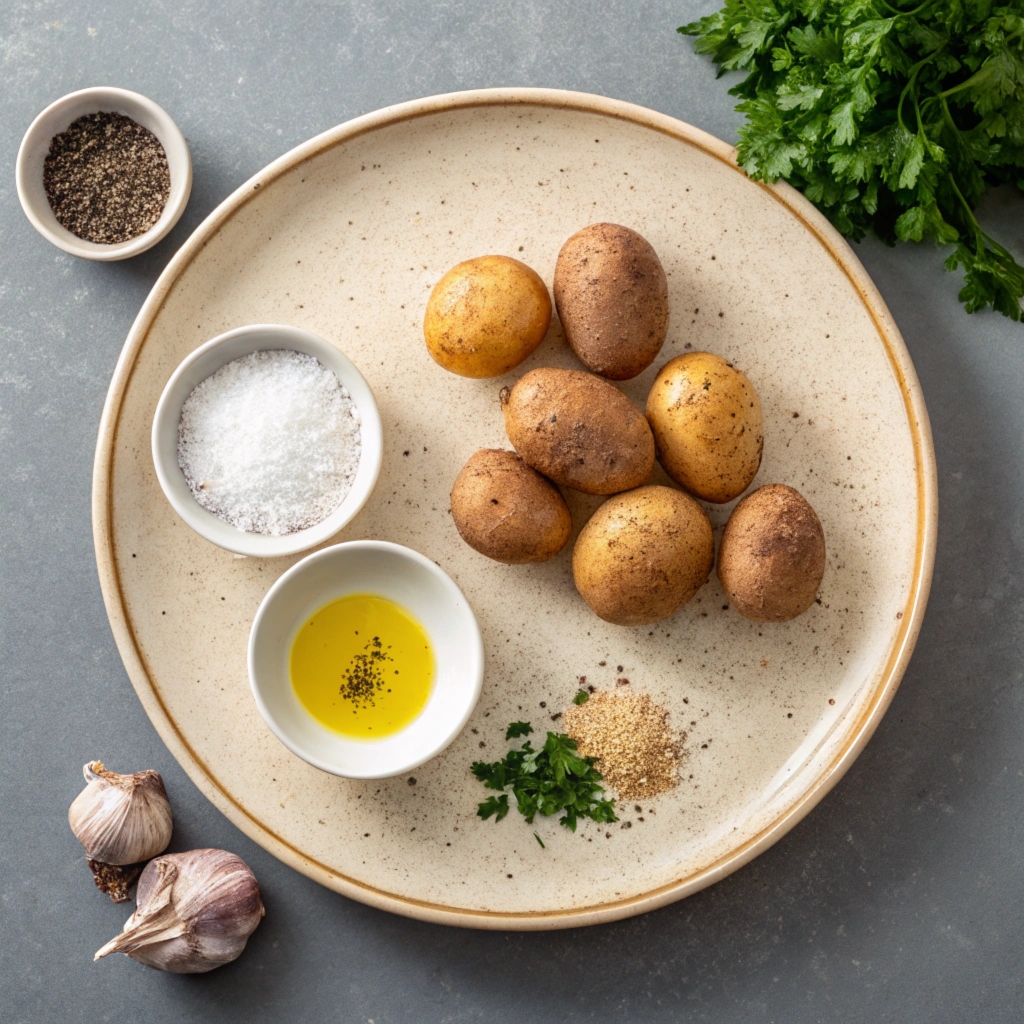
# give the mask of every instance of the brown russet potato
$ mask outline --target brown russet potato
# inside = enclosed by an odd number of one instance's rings
[[[815,600],[824,574],[826,550],[822,526],[812,507],[796,490],[786,485],[776,484],[761,487],[738,503],[728,521],[720,545],[717,572],[732,607],[745,617],[760,622],[783,622],[796,617],[809,608]]]
[[[594,612],[604,620],[621,625],[643,625],[663,620],[689,601],[710,576],[714,558],[713,531],[704,509],[690,496],[667,486],[651,485],[613,496],[594,513],[577,538],[573,553],[573,572],[577,589]]]
[[[511,389],[502,388],[501,399],[507,434],[514,448],[527,464],[559,484],[591,494],[613,494],[636,487],[648,479],[654,464],[654,441],[645,417],[616,387],[596,376],[582,371],[554,368],[539,368],[526,373]]]
[[[624,226],[598,222],[576,233],[564,243],[557,259],[554,277],[555,302],[566,338],[577,356],[592,371],[612,380],[624,380],[637,376],[653,362],[666,339],[669,317],[667,276],[654,249],[640,234]]]
[[[507,373],[530,355],[543,339],[550,324],[552,308],[547,288],[537,273],[523,263],[510,257],[491,255],[465,261],[450,269],[434,287],[428,300],[424,320],[424,335],[429,353],[436,362],[453,373],[472,378],[489,378]]]
[[[455,524],[464,541],[480,553],[503,563],[516,564],[544,561],[554,557],[565,546],[572,532],[572,521],[568,507],[557,487],[523,462],[516,453],[504,450],[480,449],[468,460],[456,479],[451,494],[451,509]]]
[[[760,402],[754,387],[744,374],[720,357],[706,352],[693,352],[676,357],[661,367],[648,396],[646,414],[656,442],[658,458],[668,475],[693,495],[712,503],[725,503],[740,495],[752,482],[760,465],[763,447],[763,420]]]

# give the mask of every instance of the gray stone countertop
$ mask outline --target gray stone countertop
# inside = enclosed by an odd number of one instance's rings
[[[346,119],[407,98],[477,87],[523,84],[578,89],[645,104],[733,141],[739,121],[723,83],[674,28],[715,6],[705,0],[517,0],[309,0],[304,1],[8,0],[0,13],[0,778],[0,1017],[5,1022],[337,1021],[363,1024],[542,1021],[955,1022],[1021,1021],[1024,878],[1024,628],[1024,328],[994,314],[964,315],[956,298],[958,283],[932,246],[857,246],[907,341],[929,405],[938,456],[941,517],[934,587],[918,649],[888,715],[848,775],[807,819],[754,863],[696,896],[649,915],[594,929],[542,934],[483,933],[435,927],[382,913],[336,895],[281,864],[242,835],[201,796],[159,740],[130,686],[108,627],[96,576],[90,525],[90,480],[94,442],[106,388],[130,324],[160,270],[203,217],[244,179],[299,142]],[[269,914],[239,961],[204,977],[166,976],[120,957],[93,964],[92,953],[119,930],[131,905],[115,906],[94,890],[65,817],[85,761],[99,756],[115,767],[161,770],[177,812],[173,849],[221,845],[242,855],[261,881]],[[166,107],[192,147],[196,182],[189,207],[172,235],[142,257],[107,266],[66,256],[39,237],[19,210],[13,160],[24,129],[45,104],[73,89],[106,83],[138,90]],[[1024,252],[1024,202],[996,194],[982,211],[1007,246]]]

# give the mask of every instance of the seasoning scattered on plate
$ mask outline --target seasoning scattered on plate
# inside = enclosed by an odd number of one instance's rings
[[[195,388],[183,404],[178,433],[178,463],[198,504],[245,532],[279,536],[315,526],[337,509],[351,489],[362,453],[359,411],[336,374],[310,355],[290,350],[263,350],[229,361]]]
[[[671,789],[677,784],[685,734],[671,728],[668,711],[654,702],[647,693],[632,693],[627,689],[620,688],[612,691],[596,691],[580,704],[572,704],[564,713],[566,733],[576,741],[579,755],[597,758],[597,767],[604,781],[623,800],[647,799]]]
[[[114,244],[124,242],[143,234],[157,223],[170,196],[170,173],[165,149],[154,134],[127,116],[111,112],[100,112],[80,117],[52,139],[44,164],[43,185],[51,208],[59,223],[82,240],[102,244]]]

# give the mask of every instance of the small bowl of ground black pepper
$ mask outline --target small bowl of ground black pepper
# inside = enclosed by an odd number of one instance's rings
[[[27,218],[45,238],[72,255],[99,261],[116,261],[141,253],[165,237],[181,216],[190,195],[192,176],[190,152],[184,137],[168,113],[139,93],[103,86],[71,93],[48,106],[31,124],[18,151],[16,174],[18,195]]]

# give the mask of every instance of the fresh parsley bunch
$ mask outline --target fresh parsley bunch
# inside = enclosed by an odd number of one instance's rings
[[[748,121],[740,130],[739,162],[751,177],[771,181],[783,178],[801,190],[844,235],[858,241],[870,230],[885,242],[930,240],[956,246],[944,265],[951,271],[962,265],[966,279],[959,296],[969,313],[990,306],[1018,322],[1021,318],[1024,270],[1004,247],[982,230],[973,211],[988,185],[1012,183],[1024,191],[1024,0],[922,0],[727,0],[721,11],[678,29],[683,34],[698,36],[695,48],[726,70],[750,72],[732,91]]]
[[[491,763],[475,762],[470,770],[487,788],[504,791],[510,785],[520,812],[531,825],[537,812],[546,817],[563,811],[560,823],[575,832],[578,818],[585,817],[608,824],[617,821],[612,801],[605,799],[600,775],[594,767],[595,758],[578,756],[575,742],[567,735],[548,732],[543,748],[535,751],[528,739],[519,750],[511,749],[502,760]],[[503,792],[501,796],[492,796],[478,806],[478,815],[485,820],[494,815],[497,823],[509,812],[509,796]],[[507,727],[506,740],[522,737],[534,731],[529,723],[516,722]]]

